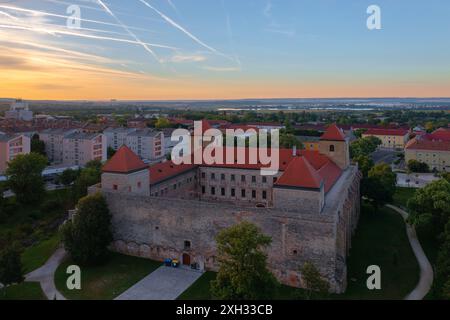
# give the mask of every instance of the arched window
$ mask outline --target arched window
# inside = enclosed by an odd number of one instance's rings
[[[330,145],[329,151],[331,152],[335,152],[335,146],[334,145]]]

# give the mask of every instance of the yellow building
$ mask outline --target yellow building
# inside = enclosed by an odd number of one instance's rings
[[[405,149],[405,160],[407,164],[410,160],[414,160],[428,164],[431,170],[450,172],[450,141],[436,140],[429,140],[418,137],[410,141],[407,145]]]
[[[379,138],[382,142],[381,148],[388,149],[404,149],[409,140],[409,131],[402,129],[370,129],[365,132],[362,135],[363,138],[367,137],[372,136]]]

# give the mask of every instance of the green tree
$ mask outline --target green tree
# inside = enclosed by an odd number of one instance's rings
[[[66,249],[76,263],[83,265],[95,265],[103,262],[106,258],[108,254],[108,247],[113,239],[111,228],[111,215],[104,197],[100,193],[83,198],[80,200],[77,206],[77,212],[72,220],[65,223],[61,229],[61,239]]]
[[[79,176],[75,181],[73,185],[73,191],[72,195],[75,201],[87,195],[88,189],[91,186],[98,184],[101,180],[101,169],[97,167],[93,166],[91,167],[87,167],[81,170]]]
[[[0,254],[0,282],[6,287],[12,284],[20,283],[24,280],[22,263],[21,262],[21,254],[19,250],[12,246],[9,246],[3,250]]]
[[[419,173],[426,173],[430,172],[430,168],[429,168],[428,164],[414,160],[410,160],[407,165],[408,169],[410,172]]]
[[[170,128],[171,126],[171,124],[169,120],[165,118],[160,118],[156,121],[155,126],[155,128],[159,129]]]
[[[382,144],[382,141],[378,138],[371,136],[363,138],[357,140],[350,145],[350,154],[353,159],[359,156],[369,156],[369,155],[377,150],[378,146]]]
[[[286,133],[281,133],[279,143],[280,141],[280,148],[287,148],[289,149],[294,147],[295,146],[300,149],[304,147],[303,146],[301,142],[292,134]]]
[[[450,217],[450,183],[444,179],[436,181],[429,184],[425,187],[417,190],[415,194],[408,202],[408,207],[411,213],[409,219],[414,225],[419,226],[431,225],[436,232],[438,234],[442,232]]]
[[[24,204],[31,204],[39,202],[45,192],[45,184],[42,175],[42,173],[47,164],[47,159],[43,156],[36,153],[32,153],[25,155],[18,155],[15,159],[10,162],[6,171],[6,174],[8,178],[8,185],[13,192],[15,193],[17,201]]]
[[[364,177],[367,177],[370,170],[373,168],[374,164],[373,160],[368,156],[364,155],[360,155],[353,159],[355,163],[358,163],[358,165]]]
[[[74,183],[76,179],[77,179],[79,175],[79,171],[75,170],[69,168],[69,169],[64,170],[62,174],[58,177],[58,182],[63,185],[67,187]]]
[[[322,299],[326,297],[329,293],[330,287],[328,281],[323,278],[320,273],[314,265],[310,262],[306,262],[301,269],[301,273],[304,287],[305,287],[305,298],[309,300],[312,299]]]
[[[33,152],[41,155],[45,157],[47,157],[46,151],[45,149],[45,145],[44,141],[40,140],[40,139],[39,135],[35,134],[32,136],[31,143],[31,152]]]
[[[450,219],[446,226],[444,233],[440,237],[442,241],[442,244],[439,249],[436,265],[436,272],[432,291],[435,298],[450,300]]]
[[[377,209],[381,206],[387,203],[392,201],[394,194],[396,190],[396,174],[394,173],[389,165],[383,163],[375,166],[369,170],[367,177],[362,180],[361,185],[361,194],[368,199],[373,206]]]
[[[219,260],[219,271],[216,279],[211,284],[211,290],[214,297],[223,300],[244,300],[269,299],[273,297],[273,293],[276,287],[276,281],[274,277],[267,267],[267,255],[262,250],[271,244],[271,238],[261,233],[259,229],[254,225],[248,222],[243,222],[220,232],[216,238]]]
[[[107,150],[107,158],[110,159],[113,157],[116,152],[116,150],[112,149],[114,148],[108,147]]]

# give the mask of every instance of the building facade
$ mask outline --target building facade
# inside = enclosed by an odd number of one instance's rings
[[[220,231],[242,221],[250,221],[272,238],[272,244],[267,250],[269,267],[277,278],[285,284],[302,288],[303,280],[299,271],[305,262],[312,262],[329,282],[333,292],[344,292],[346,285],[346,259],[351,246],[351,237],[357,225],[360,207],[359,185],[361,176],[357,167],[350,164],[348,157],[348,141],[336,126],[331,126],[321,140],[321,151],[294,150],[280,149],[280,172],[273,176],[261,176],[262,163],[197,165],[193,164],[176,165],[170,161],[147,167],[129,147],[122,147],[103,169],[101,186],[91,188],[90,192],[101,191],[106,197],[113,219],[114,241],[111,247],[121,253],[161,260],[168,258],[179,259],[183,264],[205,270],[218,270],[218,260],[215,238]]]
[[[53,164],[60,164],[64,162],[64,141],[65,137],[73,133],[77,132],[77,130],[57,129],[47,129],[39,133],[39,139],[44,142],[45,146],[46,154],[49,161]]]
[[[10,110],[5,112],[5,117],[6,119],[10,119],[26,121],[32,121],[33,119],[33,112],[29,110],[29,108],[28,103],[25,102],[21,100],[17,100],[11,104]]]
[[[65,136],[63,140],[63,164],[70,166],[83,166],[93,160],[97,160],[103,162],[107,161],[107,147],[106,138],[103,134],[74,132]]]
[[[399,150],[403,150],[409,140],[409,136],[410,132],[404,129],[369,129],[361,135],[364,139],[366,137],[373,136],[379,138],[382,142],[381,148],[394,150],[398,149]]]
[[[410,160],[414,160],[425,163],[429,166],[430,170],[434,170],[444,172],[450,172],[450,139],[438,139],[436,136],[430,135],[428,136],[418,136],[409,142],[405,148],[405,160],[407,164]],[[450,130],[449,135],[450,137]]]
[[[31,140],[28,136],[24,135],[15,135],[1,134],[0,132],[0,174],[4,174],[8,166],[8,163],[21,154],[29,154],[31,149]]]

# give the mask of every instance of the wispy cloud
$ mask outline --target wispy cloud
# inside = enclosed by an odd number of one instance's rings
[[[241,71],[240,68],[236,67],[219,67],[209,66],[205,66],[201,68],[208,71],[217,72],[237,72]]]
[[[184,55],[178,54],[173,56],[168,59],[169,61],[175,63],[194,62],[202,62],[207,60],[207,58],[205,56],[201,55]]]
[[[272,2],[272,0],[268,0],[262,11],[263,15],[269,22],[269,26],[263,30],[269,32],[284,35],[290,37],[292,37],[296,35],[296,30],[292,26],[288,26],[283,24],[280,24],[275,18],[273,12],[274,6]]]

